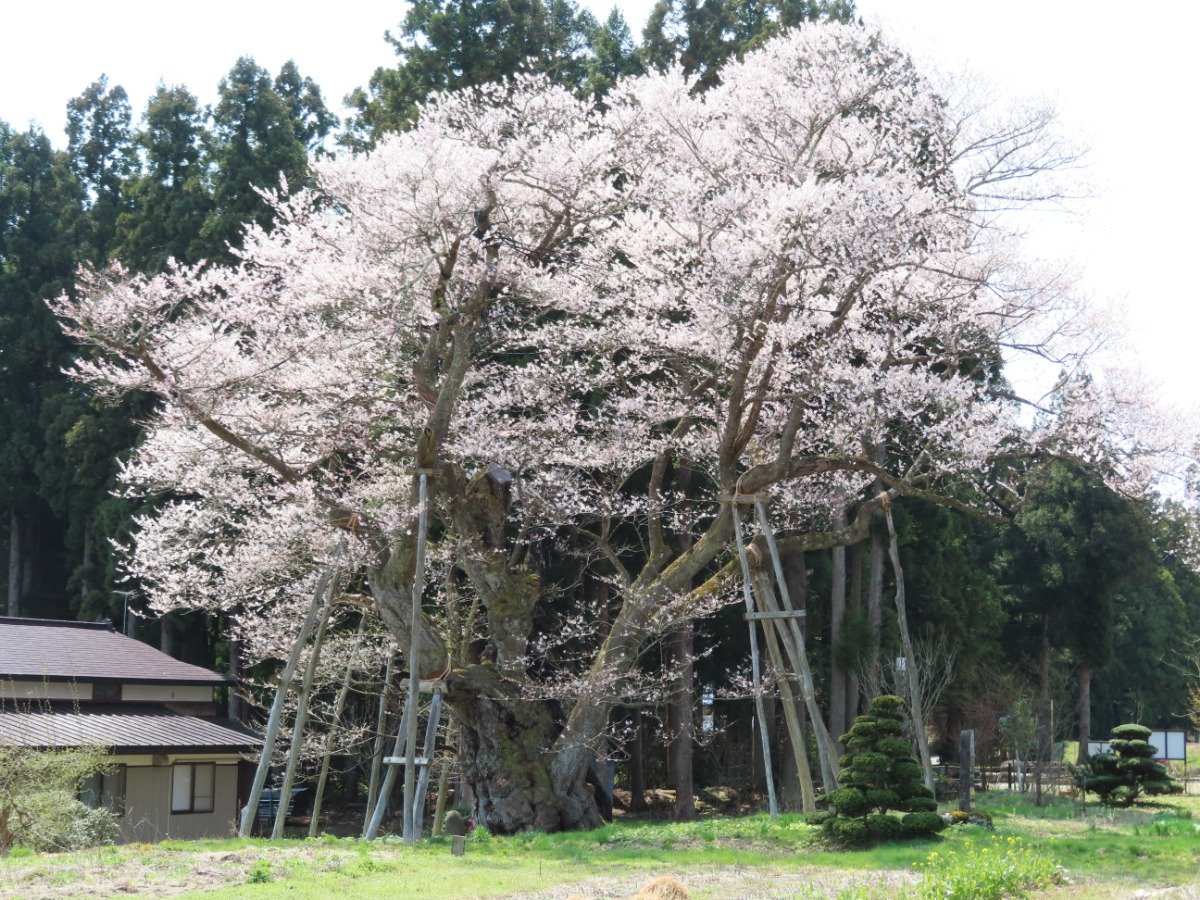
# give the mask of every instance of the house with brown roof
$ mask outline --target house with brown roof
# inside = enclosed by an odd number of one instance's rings
[[[114,767],[88,784],[80,798],[93,805],[104,805],[116,814],[125,841],[154,841],[168,837],[185,839],[229,836],[235,831],[245,764],[238,766],[243,755],[258,751],[262,741],[230,720],[219,718],[213,690],[229,683],[224,675],[181,661],[114,630],[110,624],[0,617],[0,744],[51,749],[103,745],[112,756]]]

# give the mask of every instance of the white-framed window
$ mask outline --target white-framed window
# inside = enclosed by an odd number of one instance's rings
[[[215,763],[177,763],[172,768],[171,813],[205,813],[214,811],[215,783]]]

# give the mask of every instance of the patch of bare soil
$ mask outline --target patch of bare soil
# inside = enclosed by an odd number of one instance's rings
[[[720,866],[689,869],[665,869],[616,878],[601,877],[541,891],[511,895],[511,900],[627,900],[657,876],[670,875],[682,882],[695,900],[791,900],[798,898],[834,898],[847,889],[868,886],[886,896],[902,885],[915,883],[919,878],[914,872],[879,870],[866,872],[817,867],[790,870],[737,866]]]

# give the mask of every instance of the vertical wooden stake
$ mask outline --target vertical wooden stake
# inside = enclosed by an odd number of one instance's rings
[[[823,791],[826,795],[836,788],[839,775],[838,756],[835,744],[826,727],[815,697],[815,690],[805,648],[804,637],[795,618],[775,622],[785,649],[792,659],[796,673],[800,676],[803,695],[816,740],[820,765],[822,770]],[[784,610],[792,613],[793,607],[783,570],[781,557],[762,500],[756,500],[755,511],[772,559],[772,563]],[[773,592],[764,596],[763,600],[772,603],[771,611],[776,611]]]
[[[282,839],[286,818],[287,810],[303,744],[303,736],[307,723],[313,680],[323,647],[325,634],[332,611],[332,593],[339,576],[335,573],[320,622],[318,626],[299,694],[290,746],[272,832],[272,839]]]
[[[403,799],[404,806],[403,827],[403,837],[406,843],[415,843],[417,829],[414,824],[415,811],[413,805],[415,797],[417,769],[417,712],[420,672],[421,615],[428,518],[428,474],[422,470],[418,476],[419,481],[418,502],[418,527],[415,568],[411,593],[412,604],[411,615],[411,633],[409,659],[409,682],[406,709],[407,724],[405,769]]]
[[[803,738],[798,708],[787,675],[775,628],[768,626],[763,630],[772,667],[780,674],[779,688],[783,704],[784,716],[797,769],[797,776],[801,791],[802,810],[806,813],[815,812],[815,796],[805,743]],[[761,598],[770,589],[766,573],[759,570],[756,594]],[[768,605],[759,601],[762,608],[767,609]]]
[[[378,793],[374,807],[369,811],[369,818],[362,837],[366,840],[373,840],[377,835],[397,777],[398,766],[394,764],[389,764]],[[393,749],[393,756],[399,757],[404,748],[404,740],[408,730],[408,709],[406,708],[403,714],[396,736]]]
[[[769,737],[765,717],[761,683],[760,660],[756,628],[753,618],[748,620],[752,667],[752,678],[761,744],[765,780],[767,788],[770,816],[775,819],[779,814],[778,803],[775,791]],[[733,515],[739,555],[743,576],[743,592],[747,615],[752,614],[755,610],[751,592],[751,576],[743,536],[740,510],[735,500],[732,504],[731,513]]]

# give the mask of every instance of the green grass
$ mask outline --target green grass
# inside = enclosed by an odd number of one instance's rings
[[[0,896],[33,896],[69,888],[80,895],[104,889],[126,893],[192,893],[196,897],[444,897],[489,897],[615,877],[642,884],[659,872],[724,873],[724,886],[698,896],[738,896],[728,882],[730,872],[760,873],[761,877],[820,871],[834,886],[845,882],[844,896],[971,896],[971,883],[982,897],[1042,885],[1046,872],[1061,866],[1070,882],[1064,893],[1123,895],[1134,888],[1195,885],[1200,871],[1200,798],[1177,798],[1129,810],[1109,811],[1056,798],[1042,809],[1005,791],[979,795],[979,805],[994,816],[995,831],[973,826],[953,826],[941,839],[891,844],[855,851],[836,850],[825,843],[820,831],[796,816],[708,819],[686,824],[620,822],[588,832],[494,837],[479,829],[471,836],[465,857],[451,856],[447,839],[428,840],[411,849],[390,838],[367,845],[353,839],[168,841],[155,845],[119,846],[65,855],[16,855],[0,860]],[[873,873],[897,872],[906,885],[879,888]],[[915,873],[926,873],[923,887]]]

